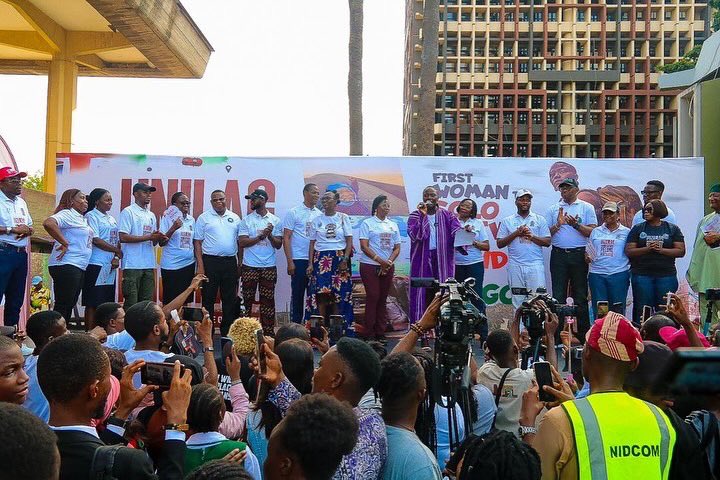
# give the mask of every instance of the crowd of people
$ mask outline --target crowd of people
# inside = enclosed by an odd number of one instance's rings
[[[508,328],[491,329],[482,321],[475,334],[483,353],[468,356],[466,392],[458,399],[437,380],[440,358],[426,344],[435,337],[447,296],[430,288],[410,287],[410,328],[391,350],[386,340],[386,303],[400,250],[400,229],[390,218],[391,206],[383,194],[373,201],[372,216],[360,224],[359,272],[366,290],[365,320],[352,335],[331,339],[326,328],[319,337],[304,321],[312,316],[339,316],[352,323],[352,225],[347,215],[337,211],[339,194],[306,184],[303,202],[281,219],[267,210],[268,193],[258,189],[247,195],[253,212],[242,219],[227,208],[224,191],[211,192],[212,209],[193,219],[187,194],[176,192],[159,222],[148,208],[154,188],[140,182],[133,187],[134,203],[122,210],[118,221],[109,214],[113,199],[106,189],[64,191],[53,214],[42,223],[55,242],[49,263],[54,302],[51,309],[38,309],[27,320],[24,333],[10,328],[0,338],[0,430],[13,440],[0,447],[1,478],[44,480],[89,478],[148,479],[455,479],[718,478],[720,471],[717,397],[677,397],[656,379],[678,348],[714,349],[715,336],[703,336],[679,297],[675,259],[685,255],[684,237],[661,198],[664,185],[651,180],[643,192],[645,204],[637,225],[621,225],[618,204],[606,202],[600,227],[593,207],[578,199],[578,181],[569,177],[558,184],[562,199],[543,216],[531,211],[533,193],[523,188],[514,193],[517,213],[502,220],[497,235],[497,247],[507,249],[515,315]],[[409,220],[411,277],[475,279],[473,305],[483,314],[482,282],[489,236],[473,199],[463,199],[453,213],[441,207],[437,190],[429,186]],[[32,235],[32,219],[20,194],[24,174],[5,167],[0,174],[0,292],[5,298],[5,324],[16,326],[26,293],[28,236]],[[720,285],[720,185],[712,186],[708,199],[713,212],[699,223],[688,280],[706,306],[708,292]],[[549,268],[555,297],[574,297],[578,319],[571,323],[542,300],[532,305],[542,319],[538,353],[550,365],[553,380],[540,388],[532,368],[524,368],[531,341],[522,306],[546,282],[542,248],[552,247]],[[275,323],[276,251],[283,248],[292,285],[292,322],[278,328]],[[66,324],[82,295],[87,333],[70,333]],[[155,245],[161,245],[162,302],[153,301],[156,272]],[[199,321],[184,320],[188,302],[199,293],[203,307]],[[630,284],[635,307],[629,321],[624,310]],[[123,303],[116,303],[114,284],[121,270]],[[213,305],[219,293],[223,316],[216,322]],[[40,300],[42,281],[32,283]]]

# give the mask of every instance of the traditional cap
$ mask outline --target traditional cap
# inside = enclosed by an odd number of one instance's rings
[[[660,328],[659,333],[660,336],[665,342],[670,349],[674,351],[679,348],[690,347],[689,339],[684,329],[682,328],[677,329],[671,326],[668,326]],[[707,348],[711,347],[710,343],[702,333],[696,332],[703,345]]]
[[[716,183],[712,185],[711,186],[709,190],[709,193],[720,193],[720,183]]]
[[[37,285],[43,281],[42,277],[40,276],[34,276],[31,282],[33,286]]]
[[[136,191],[155,192],[156,188],[144,183],[138,182],[133,187],[133,193],[138,192]]]
[[[666,345],[656,342],[647,340],[643,342],[644,350],[638,357],[639,361],[637,368],[628,374],[625,380],[625,385],[641,389],[647,388],[653,385],[662,372],[664,366],[672,356],[672,350]]]
[[[603,318],[596,321],[588,332],[586,338],[586,345],[600,353],[619,361],[629,362],[638,358],[638,354],[643,353],[644,347],[640,334],[625,317],[615,312],[611,311]]]
[[[523,196],[529,195],[532,199],[533,196],[530,190],[523,188],[521,188],[515,192],[515,198],[517,199]]]
[[[573,178],[569,177],[570,178],[566,178],[557,186],[568,185],[569,185],[573,187],[579,187],[579,184],[577,180]]]
[[[27,177],[27,172],[19,172],[9,166],[0,168],[0,180],[5,180],[3,179],[11,178],[16,176],[20,176],[22,178]]]
[[[261,189],[257,189],[248,195],[245,195],[244,199],[253,199],[258,197],[262,197],[266,200],[268,200],[268,195],[266,191]]]
[[[602,211],[610,211],[616,214],[619,210],[618,204],[615,202],[607,202],[602,206]]]

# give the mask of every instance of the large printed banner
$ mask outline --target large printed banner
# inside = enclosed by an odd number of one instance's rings
[[[479,215],[489,230],[491,250],[485,254],[485,276],[483,294],[490,316],[511,317],[511,303],[505,268],[508,259],[505,250],[497,248],[495,240],[501,219],[516,212],[513,191],[528,187],[533,193],[532,211],[544,214],[550,205],[559,200],[558,184],[566,177],[578,178],[581,190],[580,198],[593,204],[601,222],[601,207],[605,201],[617,201],[621,207],[621,222],[630,226],[633,215],[642,208],[640,192],[648,179],[659,179],[666,184],[664,200],[674,211],[686,239],[687,255],[677,261],[682,292],[688,288],[684,278],[692,251],[697,222],[702,218],[705,195],[703,191],[703,158],[659,159],[562,159],[414,157],[266,158],[236,157],[177,157],[138,155],[60,154],[57,163],[57,193],[69,188],[79,188],[87,193],[99,186],[112,192],[114,202],[111,214],[115,216],[132,201],[131,186],[139,180],[158,188],[150,206],[159,219],[174,193],[181,190],[190,196],[194,217],[210,208],[209,194],[218,188],[225,191],[230,209],[242,217],[249,212],[249,203],[243,196],[257,188],[265,189],[269,196],[268,209],[282,218],[289,209],[301,202],[303,184],[310,182],[318,184],[321,190],[336,189],[341,195],[339,210],[351,215],[355,229],[370,215],[372,199],[381,194],[389,196],[392,219],[399,224],[403,242],[401,255],[396,262],[396,278],[388,307],[389,318],[396,331],[406,327],[409,251],[406,223],[408,215],[422,199],[422,190],[429,185],[439,189],[442,204],[453,211],[463,197],[477,201]],[[277,255],[278,272],[277,307],[279,316],[289,311],[290,297],[285,257],[281,249]],[[362,315],[364,291],[359,280],[355,287],[356,317]],[[355,247],[359,251],[358,239],[355,234]],[[355,263],[353,273],[359,272]]]

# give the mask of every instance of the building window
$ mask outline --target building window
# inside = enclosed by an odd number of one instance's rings
[[[549,22],[553,22],[557,21],[557,12],[548,12],[548,20]]]
[[[583,11],[577,11],[577,21],[585,21],[585,12]]]
[[[556,118],[555,114],[547,114],[546,119],[546,123],[550,125],[552,125],[556,124]]]
[[[538,125],[542,123],[542,114],[540,113],[533,113],[532,116],[532,123]]]
[[[525,112],[520,112],[518,115],[518,124],[523,125],[527,124],[527,113]]]
[[[534,12],[533,16],[533,20],[536,22],[542,22],[543,20],[543,12]]]
[[[528,67],[527,63],[523,62],[519,64],[519,72],[522,73],[527,73],[528,71]]]
[[[507,73],[513,73],[514,69],[514,65],[511,63],[505,63],[504,66],[504,72]]]
[[[650,15],[650,19],[653,21],[656,21],[658,17],[657,12],[658,11],[651,11]]]
[[[576,113],[575,120],[576,125],[585,125],[585,114],[583,113]]]

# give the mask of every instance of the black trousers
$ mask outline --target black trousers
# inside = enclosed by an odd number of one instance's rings
[[[194,261],[191,265],[175,270],[171,270],[161,269],[162,283],[162,301],[165,306],[180,295],[190,284],[195,274],[195,265]],[[189,302],[187,297],[183,302],[183,304]]]
[[[585,248],[563,249],[553,247],[551,252],[550,267],[553,297],[561,303],[565,303],[567,297],[571,296],[578,307],[577,329],[579,342],[585,343],[585,334],[589,329],[588,292],[588,266],[585,260]],[[558,333],[564,325],[563,319],[561,317]]]
[[[202,290],[202,304],[214,319],[214,304],[219,290],[222,306],[221,335],[226,336],[230,326],[235,319],[235,314],[238,295],[238,265],[236,256],[228,257],[223,257],[207,255],[203,255],[203,262],[206,276],[209,278]]]
[[[54,304],[53,309],[62,315],[66,322],[70,322],[72,315],[72,311],[77,303],[83,283],[84,277],[84,271],[77,267],[72,265],[57,265],[48,267],[49,273],[53,280]]]

